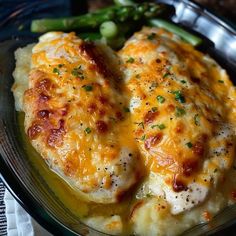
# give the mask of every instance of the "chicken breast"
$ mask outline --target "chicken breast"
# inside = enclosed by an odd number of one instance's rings
[[[104,46],[82,41],[72,33],[51,32],[41,36],[39,42],[33,48],[28,90],[24,93],[23,104],[23,109],[25,113],[25,130],[33,146],[41,155],[52,169],[59,174],[87,200],[102,203],[113,203],[119,201],[122,195],[136,183],[140,176],[139,154],[134,141],[129,130],[129,118],[126,113],[127,105],[127,98],[120,93],[122,86],[117,57],[112,51]]]
[[[236,117],[235,90],[226,73],[215,61],[197,51],[190,45],[183,42],[176,36],[161,29],[146,27],[128,40],[119,54],[122,59],[125,82],[127,86],[127,92],[130,96],[130,106],[134,137],[137,141],[142,156],[149,174],[138,195],[139,199],[148,194],[162,197],[171,205],[171,214],[178,214],[203,202],[211,191],[223,177],[225,172],[231,168],[235,153],[235,123]]]

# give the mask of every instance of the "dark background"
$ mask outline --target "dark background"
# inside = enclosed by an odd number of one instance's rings
[[[194,0],[194,1],[203,5],[223,16],[235,22],[236,24],[236,0]],[[114,1],[110,0],[88,0],[90,9],[93,10],[97,8],[97,7],[101,7],[110,4]]]

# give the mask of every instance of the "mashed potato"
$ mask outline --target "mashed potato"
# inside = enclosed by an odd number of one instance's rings
[[[35,44],[30,44],[26,46],[27,47],[17,49],[15,53],[16,65],[13,75],[15,82],[12,88],[15,100],[15,107],[17,111],[23,111],[23,96],[24,92],[28,89],[29,85],[29,78],[28,78],[31,67],[31,63],[32,49]]]

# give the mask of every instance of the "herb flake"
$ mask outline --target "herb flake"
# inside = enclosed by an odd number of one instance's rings
[[[193,146],[194,145],[190,142],[187,142],[186,145],[188,148],[192,148]]]
[[[152,125],[151,127],[152,129],[157,127],[161,130],[165,129],[167,127],[163,124],[158,124],[156,125]]]
[[[143,130],[144,128],[144,122],[139,122],[141,123],[134,123],[137,124],[137,125],[142,127]]]
[[[149,40],[153,40],[155,38],[156,34],[157,33],[153,33],[153,32],[147,36],[148,41]]]
[[[200,126],[200,119],[199,114],[195,114],[194,117],[194,122],[196,126]]]
[[[180,117],[186,114],[186,112],[183,108],[177,107],[176,106],[176,110],[175,115],[178,117]]]
[[[142,141],[144,141],[146,139],[146,135],[144,135],[139,139]]]
[[[86,91],[92,91],[93,89],[92,85],[83,85],[82,88]]]
[[[91,133],[91,128],[88,127],[83,131],[87,134]]]
[[[77,67],[76,67],[72,69],[71,73],[74,77],[78,77],[83,80],[84,78],[83,72],[81,70],[81,66]]]
[[[159,109],[156,107],[152,107],[151,110],[153,112],[155,112]]]
[[[135,61],[133,57],[131,57],[125,62],[129,63],[133,63]]]
[[[162,104],[163,103],[165,102],[165,98],[163,96],[159,95],[156,97],[156,98],[158,102]]]
[[[169,77],[167,76],[172,75],[168,72],[164,74],[163,77],[164,78]]]
[[[158,128],[161,130],[165,129],[167,127],[163,124],[159,124],[161,125],[158,125]]]
[[[153,89],[158,87],[158,83],[154,82],[152,82],[150,87],[148,88]]]
[[[124,112],[129,113],[130,111],[130,110],[128,107],[124,107]]]
[[[53,73],[58,74],[59,76],[60,72],[59,69],[55,67],[54,69],[53,67]]]
[[[180,90],[175,91],[171,92],[175,95],[175,100],[181,103],[185,103],[185,98]]]

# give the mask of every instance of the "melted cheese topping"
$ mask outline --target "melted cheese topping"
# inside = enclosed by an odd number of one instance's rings
[[[137,141],[141,153],[147,169],[150,174],[146,184],[152,195],[164,196],[171,206],[172,213],[177,214],[198,204],[206,198],[212,186],[216,185],[219,179],[232,165],[234,156],[235,138],[235,91],[226,73],[210,58],[197,51],[190,45],[182,42],[171,34],[165,31],[152,28],[145,28],[140,32],[136,33],[125,45],[119,54],[123,61],[124,76],[127,86],[127,93],[131,95],[130,105],[134,137]]]
[[[85,198],[96,202],[107,203],[118,201],[125,191],[135,184],[139,177],[138,166],[139,159],[136,145],[129,131],[129,119],[124,109],[127,105],[126,97],[119,95],[122,85],[119,81],[119,69],[116,69],[116,56],[109,49],[89,43],[83,42],[72,33],[68,34],[58,33],[48,33],[40,38],[40,42],[33,48],[31,67],[29,79],[29,88],[24,95],[25,128],[28,135],[37,151],[43,156],[53,170],[61,174],[66,180],[83,193]]]
[[[84,42],[72,33],[68,34],[57,32],[48,33],[40,37],[40,41],[33,49],[32,59],[30,53],[32,45],[16,51],[15,83],[12,89],[16,100],[16,108],[25,112],[25,129],[32,144],[52,169],[70,184],[79,194],[79,199],[97,202],[86,204],[88,215],[82,220],[88,225],[100,231],[116,235],[122,234],[155,235],[177,235],[190,227],[210,218],[230,203],[235,203],[235,186],[236,174],[232,167],[235,162],[236,106],[236,91],[227,74],[213,59],[197,51],[191,46],[183,42],[177,37],[161,29],[145,28],[128,40],[123,49],[117,55],[110,49],[102,45],[96,45]],[[126,191],[133,196],[132,201],[127,205],[119,201]],[[136,192],[130,190],[138,182],[139,186]],[[116,203],[104,206],[98,203]],[[27,75],[30,71],[29,81]]]

